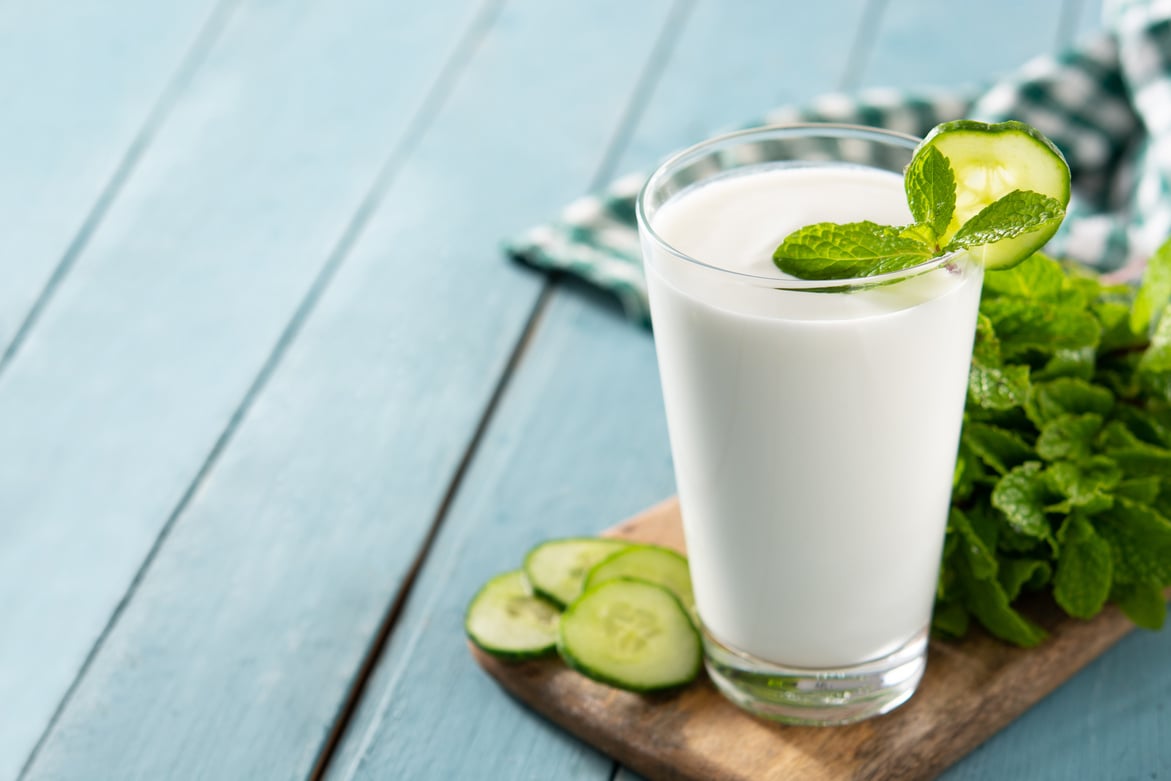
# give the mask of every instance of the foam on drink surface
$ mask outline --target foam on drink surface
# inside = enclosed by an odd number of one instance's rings
[[[836,222],[874,221],[881,224],[902,225],[912,221],[903,193],[903,177],[890,172],[856,166],[773,166],[734,172],[689,188],[664,205],[655,216],[654,227],[672,246],[690,256],[721,268],[762,277],[787,278],[772,261],[772,252],[788,234],[804,226],[831,219]]]

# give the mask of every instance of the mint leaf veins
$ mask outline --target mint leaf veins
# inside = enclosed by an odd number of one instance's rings
[[[980,211],[961,227],[946,247],[947,251],[977,247],[1005,239],[1015,238],[1055,223],[1060,223],[1064,217],[1064,209],[1055,199],[1030,191],[1015,190],[1000,198]]]
[[[866,221],[846,224],[820,223],[804,227],[789,235],[774,253],[774,260],[786,272],[802,278],[833,280],[877,275],[917,265],[932,257],[931,248],[916,237],[904,235],[904,229]]]

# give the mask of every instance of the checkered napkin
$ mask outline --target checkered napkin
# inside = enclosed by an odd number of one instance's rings
[[[994,121],[1017,119],[1037,127],[1063,150],[1072,171],[1073,194],[1065,223],[1046,249],[1054,255],[1079,261],[1120,278],[1136,277],[1146,259],[1171,233],[1171,0],[1123,1],[1105,4],[1106,34],[1058,56],[1038,58],[979,96],[873,90],[854,95],[829,94],[802,108],[783,107],[750,125],[796,122],[834,122],[877,126],[922,137],[939,122],[965,117]],[[650,323],[635,216],[635,198],[646,176],[639,174],[621,178],[603,192],[572,202],[554,222],[533,228],[504,244],[509,255],[532,266],[574,274],[616,294],[631,319]]]

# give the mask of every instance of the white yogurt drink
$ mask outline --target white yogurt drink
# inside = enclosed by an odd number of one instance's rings
[[[785,278],[772,261],[772,251],[790,231],[811,223],[868,220],[893,225],[911,223],[900,170],[915,142],[848,127],[841,132],[876,134],[877,142],[851,137],[813,148],[820,160],[793,159],[791,146],[752,138],[773,129],[734,135],[747,143],[740,148],[727,141],[707,160],[692,153],[669,186],[670,161],[652,179],[640,200],[647,284],[691,569],[713,679],[737,702],[765,716],[804,723],[842,723],[889,710],[911,695],[921,673],[945,528],[983,270],[963,256],[936,260],[917,269],[870,280],[812,282]],[[864,152],[865,143],[879,144],[879,152]]]

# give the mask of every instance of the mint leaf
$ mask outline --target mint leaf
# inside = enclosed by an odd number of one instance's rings
[[[1061,204],[1053,198],[1031,191],[1014,190],[987,206],[970,219],[959,229],[946,248],[947,251],[973,248],[1024,235],[1038,230],[1052,228],[1063,220],[1065,212]]]
[[[878,275],[917,265],[932,257],[934,248],[902,233],[905,229],[864,221],[844,224],[823,222],[804,227],[788,235],[774,252],[774,262],[784,272],[801,279],[834,280]]]
[[[1108,302],[1123,301],[1129,302],[1133,296],[1133,290],[1129,285],[1105,284],[1097,272],[1075,263],[1065,266],[1054,260],[1066,276],[1063,286],[1062,301],[1070,306],[1089,307]]]
[[[1038,383],[1033,386],[1034,392],[1030,409],[1030,416],[1036,423],[1043,424],[1063,415],[1085,413],[1093,413],[1103,416],[1109,414],[1114,405],[1114,395],[1108,389],[1077,378],[1060,378],[1048,382]]]
[[[1078,415],[1063,415],[1048,422],[1042,428],[1036,444],[1037,453],[1048,462],[1062,459],[1080,459],[1089,457],[1093,449],[1093,442],[1103,425],[1103,416],[1093,413]]]
[[[969,402],[981,408],[992,410],[1006,410],[1023,405],[1028,397],[1030,388],[1029,377],[1029,367],[1022,365],[1012,365],[1004,367],[989,366],[974,362],[971,367],[969,375],[968,394]]]
[[[1061,510],[1068,513],[1072,508],[1079,507],[1088,513],[1098,512],[1111,508],[1114,499],[1108,494],[1120,483],[1122,476],[1121,470],[1113,460],[1105,456],[1094,456],[1081,462],[1061,461],[1048,468],[1047,473],[1052,486],[1065,497],[1067,506]],[[1053,512],[1055,507],[1051,506],[1046,509]]]
[[[973,352],[973,359],[990,366],[1000,366],[1002,362],[999,340],[996,334],[994,327],[990,318],[982,312],[978,312]]]
[[[1116,451],[1137,448],[1141,449],[1152,444],[1137,436],[1132,429],[1121,420],[1111,420],[1103,429],[1099,438],[1099,443],[1107,454],[1112,454]]]
[[[1001,475],[1026,461],[1037,458],[1034,450],[1019,433],[1002,427],[986,423],[974,422],[966,425],[962,432],[962,441],[981,461]]]
[[[1151,339],[1150,344],[1143,354],[1138,366],[1139,371],[1145,373],[1159,373],[1171,371],[1171,316],[1163,316]],[[1167,305],[1166,310],[1171,310],[1171,305]]]
[[[1137,364],[1137,373],[1142,386],[1166,401],[1171,401],[1171,313],[1171,303],[1166,308],[1151,339],[1150,344]]]
[[[1032,647],[1045,640],[1046,632],[1011,607],[1008,595],[997,578],[977,578],[969,571],[965,571],[965,562],[959,560],[957,566],[965,591],[965,605],[994,636],[1024,647]]]
[[[1155,315],[1163,310],[1171,301],[1171,240],[1167,240],[1148,261],[1140,287],[1137,293],[1131,310],[1129,323],[1132,331],[1137,334],[1147,334],[1155,324]]]
[[[1069,615],[1084,619],[1092,618],[1101,610],[1110,593],[1113,571],[1113,563],[1110,545],[1096,533],[1089,521],[1079,514],[1070,515],[1059,533],[1062,545],[1054,579],[1054,598]]]
[[[1010,297],[997,297],[982,301],[981,310],[991,321],[1000,342],[1002,356],[1007,360],[1034,352],[1049,356],[1060,350],[1072,350],[1097,346],[1101,335],[1101,325],[1093,315],[1086,311],[1054,306],[1050,303],[1026,298]]]
[[[1001,295],[1043,301],[1056,301],[1064,287],[1068,284],[1068,279],[1060,264],[1039,251],[1014,267],[986,275],[984,281],[984,295],[990,297]]]
[[[932,616],[932,628],[937,631],[951,638],[961,638],[967,633],[970,623],[969,613],[963,605],[957,602],[947,602],[936,606]]]
[[[970,497],[977,484],[984,476],[984,470],[977,457],[961,442],[957,455],[956,467],[953,473],[952,500],[953,504],[961,502]]]
[[[1122,425],[1126,433],[1125,442],[1139,441],[1162,447],[1171,445],[1171,417],[1161,416],[1159,411],[1149,406],[1145,409],[1129,404],[1123,404],[1116,407],[1113,412],[1114,421]]]
[[[1065,377],[1071,377],[1088,381],[1095,376],[1096,350],[1092,347],[1083,347],[1075,349],[1060,349],[1056,350],[1046,364],[1033,375],[1035,379],[1044,380]]]
[[[936,237],[944,234],[954,214],[956,202],[956,182],[954,172],[946,157],[933,145],[920,150],[908,167],[905,177],[905,186],[909,207],[916,223],[928,226]]]
[[[1104,453],[1114,459],[1127,477],[1136,478],[1151,476],[1165,476],[1171,473],[1171,450],[1142,440],[1120,421],[1114,420],[1106,425],[1099,436],[1098,443]]]
[[[1004,558],[999,561],[998,579],[1009,601],[1015,600],[1023,590],[1035,590],[1041,588],[1049,582],[1052,576],[1052,568],[1048,562],[1040,559],[1027,558],[1023,559],[1015,558]]]
[[[1117,584],[1111,596],[1130,620],[1140,627],[1156,631],[1163,627],[1168,608],[1161,589],[1158,585],[1150,583],[1141,583],[1137,584]]]
[[[1149,446],[1145,448],[1118,449],[1111,451],[1111,455],[1127,475],[1133,477],[1153,476],[1157,475],[1166,476],[1171,474],[1171,451]]]
[[[988,410],[1001,411],[1018,407],[1024,404],[1030,393],[1029,367],[1022,365],[1005,367],[1001,353],[1001,346],[991,319],[982,312],[978,316],[969,378],[968,397],[969,405]]]
[[[997,483],[991,494],[991,504],[1003,513],[1013,529],[1029,537],[1053,540],[1049,522],[1045,514],[1045,507],[1050,496],[1040,462],[1029,461],[1013,469]]]
[[[1151,476],[1131,479],[1119,482],[1114,488],[1114,493],[1118,496],[1130,499],[1141,504],[1151,505],[1155,503],[1160,493],[1163,481],[1162,476]]]
[[[979,578],[991,578],[995,576],[997,571],[997,562],[994,547],[978,534],[967,516],[958,509],[953,508],[949,513],[948,528],[962,540],[963,552],[974,575]]]
[[[992,634],[1004,640],[1023,646],[1036,645],[1044,639],[1045,632],[1011,607],[1011,591],[1019,591],[1021,584],[1038,574],[1013,572],[1007,576],[1012,588],[1007,590],[998,577],[998,565],[994,541],[987,537],[996,531],[980,513],[973,513],[971,517],[953,506],[948,519],[948,542],[945,546],[945,566],[941,572],[940,589],[945,609],[937,613],[932,625],[948,634],[958,635],[967,630],[967,611],[971,612]]]
[[[1133,331],[1131,326],[1132,306],[1128,296],[1125,300],[1115,300],[1097,301],[1091,306],[1091,311],[1101,324],[1102,328],[1101,349],[1107,351],[1146,348],[1148,333],[1144,331],[1140,333]]]
[[[1114,554],[1114,567],[1117,579],[1124,583],[1154,583],[1162,585],[1171,585],[1171,523],[1154,509],[1125,498],[1118,498],[1114,507],[1109,513],[1102,516],[1097,528],[1100,535],[1110,543]]]

